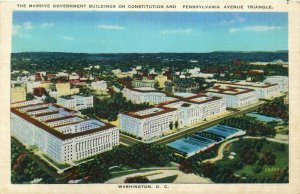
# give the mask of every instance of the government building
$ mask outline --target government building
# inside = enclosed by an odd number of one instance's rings
[[[83,118],[75,111],[55,104],[40,102],[36,100],[31,101],[26,101],[12,104],[11,109],[11,135],[21,142],[24,146],[35,146],[44,154],[45,154],[53,160],[60,163],[66,163],[82,159],[110,150],[115,146],[119,144],[119,129],[113,125],[93,119],[87,120]]]
[[[167,131],[177,127],[180,128],[190,126],[198,122],[202,121],[210,116],[218,114],[226,111],[225,101],[221,98],[212,96],[212,97],[201,94],[196,94],[188,97],[184,97],[176,96],[179,98],[168,102],[162,103],[153,108],[135,112],[121,113],[119,114],[120,124],[120,130],[133,135],[141,138],[144,140],[150,140],[160,136]]]
[[[64,96],[58,97],[57,102],[57,104],[63,107],[65,107],[74,110],[80,110],[90,108],[94,107],[93,106],[93,96],[78,95],[75,95],[71,96]]]
[[[258,100],[257,96],[255,91],[251,89],[241,88],[234,87],[228,86],[223,86],[223,87],[219,85],[209,89],[207,89],[207,95],[212,96],[216,96],[224,98],[226,103],[226,107],[235,108],[239,108],[245,106],[250,105],[257,102]]]
[[[149,87],[141,87],[139,88],[124,88],[122,91],[123,96],[128,100],[130,100],[134,103],[140,104],[141,103],[157,104],[177,99],[166,95],[164,92],[158,91],[153,88]]]
[[[173,115],[176,110],[177,109],[171,108],[159,107],[161,108],[152,108],[140,111],[135,112],[121,113],[119,114],[120,124],[120,129],[126,132],[141,138],[144,140],[148,140],[154,137],[155,137],[159,136],[165,132],[170,129],[169,125],[173,120]]]
[[[215,86],[228,86],[242,88],[251,89],[255,91],[258,99],[267,99],[278,96],[280,93],[280,88],[278,84],[265,83],[261,82],[255,82],[257,83],[249,82],[237,82],[221,81],[217,81],[219,82],[215,82]]]
[[[178,80],[170,81],[166,81],[165,84],[165,91],[171,93],[194,93],[198,92],[199,88],[199,84],[192,80],[188,79],[176,79]]]

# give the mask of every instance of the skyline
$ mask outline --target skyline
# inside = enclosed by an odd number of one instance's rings
[[[16,11],[13,15],[12,52],[60,52],[83,53],[206,53],[218,51],[239,51],[243,52],[260,51],[275,51],[288,50],[288,26],[287,13],[276,13],[272,12],[266,13],[245,12],[241,13],[219,12],[37,12],[39,11],[32,12]]]

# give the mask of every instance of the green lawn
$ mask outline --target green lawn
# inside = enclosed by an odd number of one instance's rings
[[[263,146],[261,151],[256,153],[260,156],[263,152],[270,150],[276,156],[275,163],[275,165],[264,165],[262,171],[259,173],[255,173],[253,170],[253,165],[246,165],[241,169],[235,172],[236,175],[247,176],[251,176],[257,178],[267,178],[272,176],[276,171],[281,170],[288,166],[288,145],[284,145],[285,149],[284,151],[279,151],[277,148],[279,144],[280,143],[270,142],[266,141]],[[233,145],[228,152],[224,154],[225,158],[221,161],[224,163],[227,163],[235,160],[239,160],[238,155],[232,160],[228,159],[229,154],[230,152],[234,152],[237,145],[236,146],[234,142]],[[253,141],[255,140],[246,139],[242,141]]]
[[[289,130],[280,130],[275,132],[278,134],[287,135],[288,135]]]
[[[174,175],[170,176],[157,179],[150,181],[150,183],[173,183],[176,179],[178,175]]]
[[[92,160],[96,157],[94,156],[90,156],[92,157],[84,158],[73,162],[76,164],[77,164],[87,161]]]
[[[45,158],[50,162],[57,167],[57,168],[62,169],[70,167],[70,165],[65,163],[59,163],[53,160],[48,156],[46,154],[42,154],[44,158]]]
[[[288,125],[282,124],[283,125],[279,125],[275,127],[276,131],[277,134],[288,135],[288,130],[289,132]]]

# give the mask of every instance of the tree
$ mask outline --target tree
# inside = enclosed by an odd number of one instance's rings
[[[127,177],[124,181],[124,183],[148,183],[149,181],[149,179],[147,177],[143,176],[136,176],[134,177]]]
[[[172,130],[173,128],[173,124],[172,120],[169,124],[169,129]]]
[[[33,100],[34,99],[34,95],[31,93],[27,93],[26,96],[26,100]]]
[[[175,128],[177,129],[179,124],[177,120],[175,123]]]

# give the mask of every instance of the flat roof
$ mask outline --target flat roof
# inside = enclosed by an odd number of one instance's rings
[[[243,88],[233,87],[228,86],[224,88],[219,86],[213,86],[215,87],[206,90],[207,92],[216,93],[227,95],[238,95],[246,93],[252,92],[255,90]]]
[[[103,126],[93,129],[81,132],[75,133],[64,134],[56,130],[54,126],[53,128],[47,125],[47,124],[37,120],[34,116],[27,115],[27,114],[20,111],[18,109],[22,107],[18,107],[12,108],[11,106],[11,112],[15,114],[23,119],[40,128],[53,135],[58,138],[62,140],[64,140],[91,134],[109,129],[115,127],[115,126],[108,123],[101,122],[106,126]],[[46,122],[48,122],[58,120],[59,120],[62,118],[58,118],[56,119],[51,119]],[[70,118],[74,117],[72,116],[64,116],[63,119]],[[54,104],[50,104],[53,106],[60,107],[60,106]],[[37,104],[33,104],[30,106],[34,106]],[[80,121],[82,122],[86,121],[85,119],[84,121]],[[72,123],[68,124],[71,125],[72,125]]]
[[[176,110],[178,109],[174,108],[160,107],[158,108],[153,108],[142,110],[142,111],[146,111],[149,110],[150,112],[147,114],[140,114],[141,111],[122,113],[125,115],[127,115],[135,118],[142,119],[148,118],[159,115],[175,111]],[[151,109],[156,109],[154,110],[158,109],[160,111],[153,111],[151,112]]]
[[[226,84],[231,85],[241,86],[245,86],[259,88],[266,88],[271,87],[279,84],[262,83],[262,82],[257,83],[249,82],[245,83],[241,82],[230,82],[222,81],[218,81],[214,83]]]

